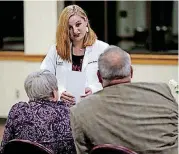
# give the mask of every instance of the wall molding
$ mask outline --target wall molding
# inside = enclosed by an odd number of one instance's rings
[[[23,61],[36,62],[40,62],[44,59],[45,55],[38,55],[24,54],[24,52],[20,51],[5,51],[7,52],[2,51],[2,53],[0,50],[0,61]]]
[[[178,55],[156,55],[138,54],[131,54],[132,64],[140,64],[161,65],[178,65]],[[0,61],[20,61],[37,62],[42,62],[43,58],[44,60],[45,55],[38,55],[24,54],[24,52],[20,51],[0,51]]]
[[[178,65],[178,55],[155,55],[139,54],[131,54],[132,64],[148,64],[163,65]]]
[[[0,117],[0,125],[5,124],[7,119],[7,116],[6,118],[4,117]]]

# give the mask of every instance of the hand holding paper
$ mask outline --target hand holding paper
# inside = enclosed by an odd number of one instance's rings
[[[91,88],[87,87],[86,89],[85,87],[85,95],[81,95],[81,98],[83,98],[91,94],[92,94],[92,92]]]
[[[75,97],[73,96],[69,93],[65,91],[64,91],[61,96],[61,100],[65,102],[65,103],[69,103],[70,105],[74,105],[75,103]]]

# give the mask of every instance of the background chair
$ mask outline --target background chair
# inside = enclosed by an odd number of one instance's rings
[[[4,153],[2,154],[53,154],[53,152],[42,145],[35,142],[28,141],[28,140],[15,139],[10,141],[5,145],[4,149]]]
[[[117,146],[109,144],[104,144],[102,145],[98,145],[94,147],[90,153],[91,154],[137,154],[137,153],[125,147],[121,146]]]

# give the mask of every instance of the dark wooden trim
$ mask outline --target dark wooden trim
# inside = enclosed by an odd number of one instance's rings
[[[7,118],[1,117],[0,118],[0,124],[5,124],[6,122]]]

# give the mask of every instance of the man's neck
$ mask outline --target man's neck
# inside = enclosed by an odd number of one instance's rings
[[[103,80],[103,86],[104,88],[107,87],[119,84],[126,83],[130,83],[131,82],[131,78],[126,78],[122,79],[119,79],[108,81]]]

